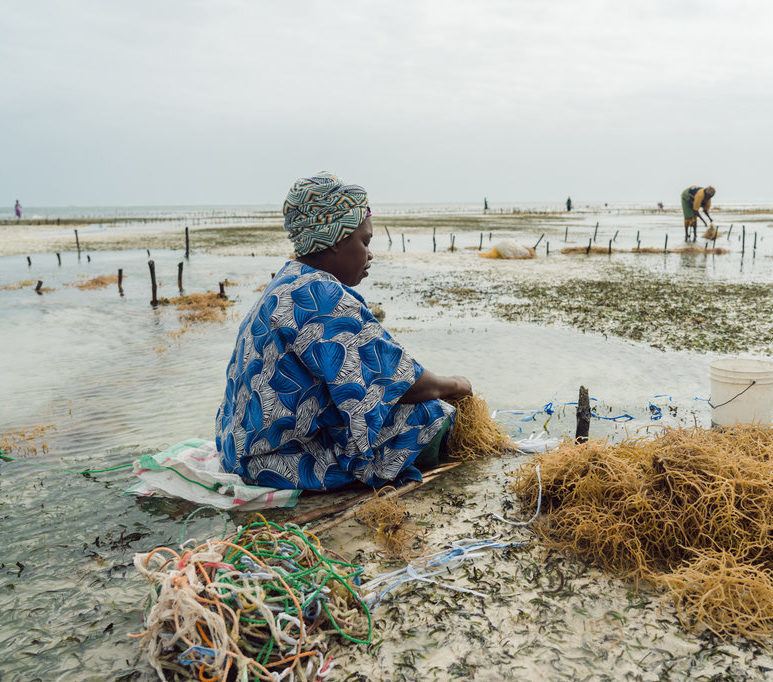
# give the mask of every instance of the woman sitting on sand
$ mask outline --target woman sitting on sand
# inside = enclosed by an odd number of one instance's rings
[[[283,488],[331,490],[356,480],[371,486],[422,479],[416,466],[437,461],[438,451],[453,424],[455,409],[442,400],[472,395],[471,383],[462,376],[438,376],[423,368],[377,322],[358,293],[351,289],[367,276],[372,256],[368,246],[373,234],[366,190],[356,185],[347,185],[331,174],[324,172],[297,181],[290,189],[283,207],[285,226],[297,257],[281,268],[241,324],[228,369],[225,396],[216,416],[216,441],[225,471],[237,473],[249,484]]]

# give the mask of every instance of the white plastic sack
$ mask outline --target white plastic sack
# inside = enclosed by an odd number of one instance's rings
[[[147,454],[134,461],[133,472],[142,480],[125,492],[143,496],[155,494],[176,497],[202,504],[224,509],[240,508],[246,510],[257,510],[275,507],[295,507],[301,491],[246,485],[238,475],[224,472],[214,442],[200,439],[190,439],[174,445],[155,455]]]
[[[542,453],[553,449],[559,445],[559,439],[549,438],[547,432],[543,432],[538,437],[534,432],[527,438],[514,441],[516,446],[519,451],[530,454],[535,453]]]

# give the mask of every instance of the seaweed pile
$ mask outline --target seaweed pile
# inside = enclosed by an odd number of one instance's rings
[[[515,449],[512,441],[506,434],[502,426],[491,418],[488,406],[480,396],[474,395],[449,402],[457,409],[455,420],[448,447],[450,459],[466,461],[478,460],[493,455],[500,455],[507,451]]]
[[[739,634],[753,640],[773,635],[773,427],[741,425],[718,431],[695,429],[667,429],[656,439],[631,439],[617,445],[600,440],[578,445],[569,442],[523,466],[516,475],[512,488],[526,508],[534,505],[538,494],[536,465],[541,468],[543,517],[537,528],[547,546],[589,558],[608,571],[665,589],[684,627],[709,630],[725,639]]]

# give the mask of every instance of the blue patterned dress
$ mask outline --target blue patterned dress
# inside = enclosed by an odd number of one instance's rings
[[[240,325],[235,349],[228,365],[225,396],[216,416],[216,442],[225,471],[239,474],[249,484],[285,488],[329,490],[357,480],[371,486],[422,478],[412,462],[456,411],[440,399],[411,405],[396,403],[424,370],[378,323],[359,294],[329,274],[292,260],[282,267]]]

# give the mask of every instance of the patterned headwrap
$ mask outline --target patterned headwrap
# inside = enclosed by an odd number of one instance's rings
[[[323,171],[311,177],[298,179],[289,190],[283,206],[284,226],[288,233],[288,237],[293,243],[295,254],[299,257],[323,250],[335,244],[352,233],[370,213],[366,191],[358,185],[348,185],[331,173]]]

